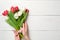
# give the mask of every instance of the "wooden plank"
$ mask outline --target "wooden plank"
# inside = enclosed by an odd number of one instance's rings
[[[5,9],[8,9],[9,10],[9,9],[13,5],[14,6],[18,5],[20,7],[20,10],[21,8],[28,8],[30,10],[30,15],[60,15],[60,1],[21,1],[19,0],[17,1],[17,0],[10,0],[10,1],[8,0],[7,1],[4,1],[2,0],[0,1],[0,16],[3,10],[4,11]],[[7,2],[8,1],[8,2]]]
[[[28,23],[29,30],[60,30],[60,16],[29,16],[27,21]],[[13,28],[5,22],[5,18],[1,16],[0,17],[1,21],[0,19],[0,30],[13,30]]]
[[[29,16],[28,21],[29,29],[32,30],[60,30],[60,16]]]
[[[29,31],[30,35],[30,39],[33,40],[60,40],[60,31]],[[13,31],[0,31],[0,40],[8,40],[6,39],[11,40],[15,40]]]
[[[30,35],[31,40],[60,40],[60,31],[32,31],[31,30]]]
[[[15,40],[14,33],[11,31],[0,31],[0,40]]]

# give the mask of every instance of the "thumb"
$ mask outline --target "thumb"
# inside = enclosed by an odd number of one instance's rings
[[[23,29],[22,27],[18,32],[19,33],[21,33]]]

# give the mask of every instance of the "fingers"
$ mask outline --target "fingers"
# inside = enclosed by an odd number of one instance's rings
[[[23,28],[22,28],[17,32],[20,33],[25,29],[24,24],[23,22]]]
[[[13,30],[13,31],[15,35],[15,40],[20,40],[20,38],[18,32]]]
[[[15,40],[20,40],[19,34],[18,36],[15,36]]]
[[[18,32],[19,33],[21,33],[23,29],[22,27]]]
[[[23,30],[25,30],[25,24],[23,22]]]
[[[23,32],[25,29],[24,22],[23,24],[23,28],[22,28],[17,32],[19,33]]]
[[[14,31],[13,29],[13,31],[15,35],[15,40],[20,40],[19,36],[19,32],[20,34],[22,31],[23,35],[25,35],[28,29],[28,26],[26,21],[24,24],[23,22],[23,28],[22,28],[18,31]]]
[[[26,22],[24,23],[23,24],[23,28],[22,28],[18,31],[13,30],[16,35],[18,35],[18,33],[25,32],[27,31],[28,27],[27,22]]]
[[[18,34],[18,32],[17,31],[13,31],[16,37]]]
[[[28,27],[27,22],[24,23],[25,31],[27,31]]]
[[[21,31],[23,34],[24,35],[27,31],[28,28],[26,27],[28,27],[26,22],[24,23],[23,24],[23,28],[20,29],[23,31]]]

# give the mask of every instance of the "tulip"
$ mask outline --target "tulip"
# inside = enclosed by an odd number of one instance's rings
[[[26,11],[24,12],[29,13],[29,10],[27,9],[24,10]]]
[[[8,14],[8,10],[5,10],[2,14],[3,16],[7,16]]]
[[[15,9],[12,5],[11,10],[12,11],[10,12],[15,13]]]
[[[15,13],[14,16],[15,19],[18,19],[18,13]]]
[[[22,15],[22,11],[21,10],[18,12],[18,16],[21,16]]]
[[[18,10],[19,12],[19,9],[17,5],[15,8],[16,13]]]

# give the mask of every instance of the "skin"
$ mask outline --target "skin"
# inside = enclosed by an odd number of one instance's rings
[[[28,30],[28,26],[26,22],[24,23],[23,24],[23,28],[20,28],[22,29],[18,31],[14,31],[15,36],[15,40],[20,40],[19,35],[19,34],[21,31],[23,35],[25,40],[29,40]]]

